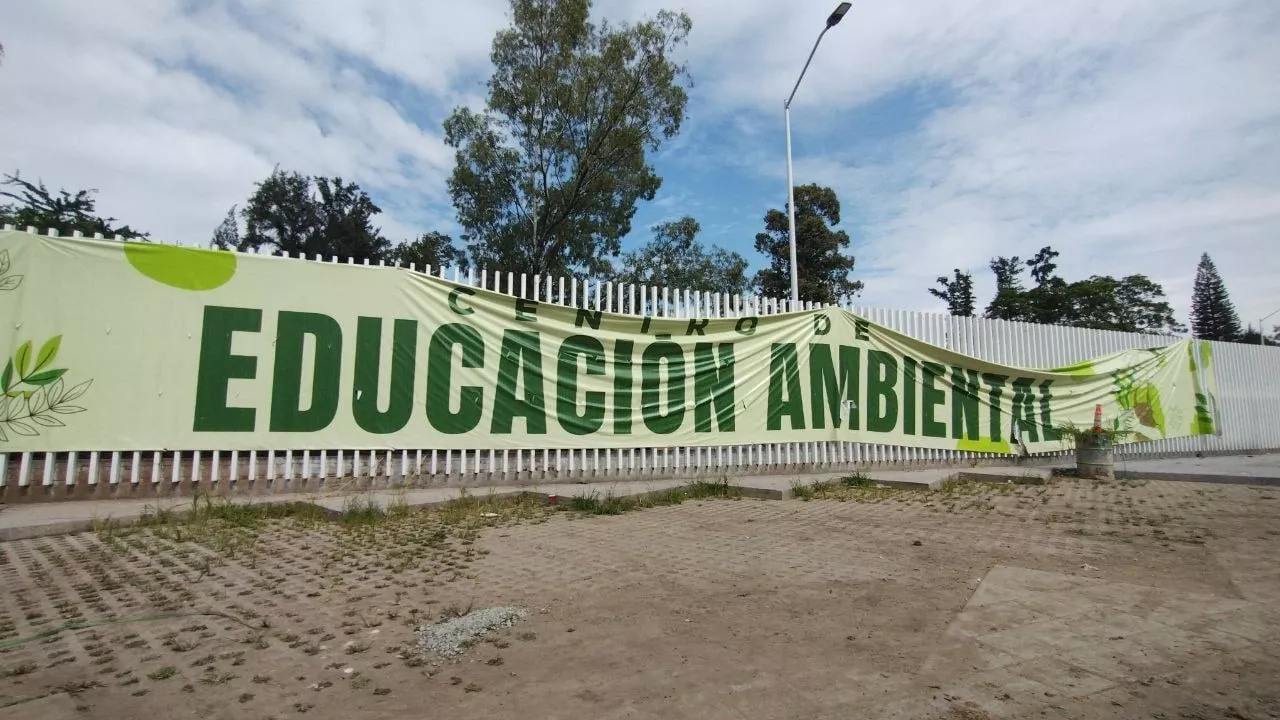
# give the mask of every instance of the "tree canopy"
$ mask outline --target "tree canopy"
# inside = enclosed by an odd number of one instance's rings
[[[0,181],[0,196],[15,201],[0,205],[0,225],[11,224],[18,228],[35,227],[42,233],[52,228],[62,235],[71,235],[78,231],[91,237],[97,234],[131,240],[145,240],[149,234],[134,229],[127,225],[117,225],[117,219],[110,217],[104,218],[97,215],[94,196],[98,190],[88,189],[73,192],[62,189],[52,193],[41,180],[33,183],[23,179],[16,172]]]
[[[1181,333],[1186,329],[1176,321],[1162,287],[1143,274],[1135,274],[1120,278],[1104,275],[1096,275],[1070,283],[1056,274],[1058,252],[1047,246],[1040,249],[1034,257],[1025,261],[1016,256],[993,258],[988,265],[995,277],[996,292],[984,311],[987,318],[1130,332],[1159,333]],[[964,273],[956,269],[954,279],[938,278],[944,289],[929,288],[931,293],[951,303],[951,294]],[[1034,285],[1028,288],[1022,275],[1027,270]],[[956,307],[963,309],[963,303],[957,302]]]
[[[392,244],[372,224],[372,218],[382,211],[357,184],[344,182],[341,178],[311,177],[278,169],[258,184],[240,214],[246,229],[240,234],[234,221],[234,208],[214,232],[213,243],[216,247],[245,251],[266,248],[277,254],[310,257],[316,255],[374,261],[384,259]]]
[[[840,203],[833,189],[814,184],[795,186],[797,257],[799,294],[801,301],[831,304],[856,296],[863,288],[863,282],[849,279],[855,263],[853,256],[844,254],[850,243],[848,233],[831,227],[840,223]],[[764,216],[765,231],[756,235],[755,249],[766,256],[769,266],[757,272],[755,279],[756,289],[763,295],[781,298],[791,298],[788,216],[785,210],[769,209]]]
[[[653,226],[653,239],[637,250],[623,254],[620,263],[622,270],[616,276],[616,281],[638,285],[655,285],[717,293],[742,294],[747,292],[750,284],[746,274],[748,263],[740,254],[715,247],[709,249],[696,239],[701,226],[692,216],[685,217]]]
[[[411,263],[419,272],[428,267],[437,270],[442,267],[449,268],[456,268],[462,271],[467,270],[469,266],[464,252],[454,246],[452,238],[448,235],[435,231],[421,234],[417,239],[401,243],[391,248],[387,255],[387,263],[409,266]]]
[[[444,122],[446,143],[456,150],[456,165],[447,184],[475,264],[497,271],[536,274],[600,273],[619,252],[621,238],[629,232],[638,200],[651,200],[662,182],[646,158],[680,130],[687,99],[685,66],[672,58],[692,27],[688,15],[664,11],[635,25],[592,24],[589,0],[510,0],[512,25],[496,34],[490,55],[495,69],[488,82],[487,108],[480,113],[458,106]]]
[[[1192,331],[1195,337],[1211,340],[1234,341],[1241,339],[1242,331],[1240,320],[1217,268],[1207,253],[1203,253],[1198,265],[1194,283],[1191,312],[1191,321]],[[1257,342],[1256,331],[1253,342]]]
[[[971,274],[955,268],[951,279],[940,275],[936,281],[940,288],[928,288],[931,294],[947,303],[949,315],[965,317],[973,317],[975,310],[975,299],[973,289],[973,282]]]

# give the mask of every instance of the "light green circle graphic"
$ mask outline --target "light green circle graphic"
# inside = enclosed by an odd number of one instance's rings
[[[235,273],[237,262],[235,254],[231,252],[179,246],[129,242],[124,245],[124,252],[130,264],[142,274],[160,283],[184,290],[199,291],[215,289],[230,280]]]

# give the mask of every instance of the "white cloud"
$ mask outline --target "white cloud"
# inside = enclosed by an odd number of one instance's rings
[[[1279,6],[1270,0],[1085,0],[1037,4],[1015,0],[857,0],[845,21],[827,35],[796,100],[797,182],[820,181],[835,186],[857,228],[859,269],[873,272],[865,299],[889,307],[937,307],[924,288],[955,266],[975,271],[981,289],[990,290],[986,261],[995,254],[1031,256],[1042,244],[1055,245],[1066,277],[1142,272],[1165,284],[1179,313],[1185,315],[1196,259],[1211,251],[1246,321],[1280,306],[1272,280],[1280,271],[1280,133]],[[7,53],[0,72],[0,169],[41,175],[56,186],[101,188],[100,209],[167,239],[203,243],[230,204],[241,201],[274,164],[308,173],[341,174],[372,191],[387,211],[380,223],[393,239],[454,224],[444,182],[453,160],[439,129],[448,107],[481,99],[491,36],[506,20],[503,0],[443,4],[392,0],[229,0],[196,4],[174,0],[136,0],[91,13],[78,0],[43,0],[6,6],[0,21]],[[764,206],[742,213],[742,207],[782,183],[780,106],[835,0],[685,0],[599,0],[595,15],[630,21],[666,6],[686,8],[695,21],[687,55],[695,81],[689,124],[672,151],[744,176],[732,209],[672,188],[663,214],[695,204],[706,228],[757,223]],[[885,99],[910,88],[939,95],[921,117],[884,118]],[[876,121],[881,130],[875,145],[858,144],[858,130]],[[751,255],[749,233],[737,249]]]

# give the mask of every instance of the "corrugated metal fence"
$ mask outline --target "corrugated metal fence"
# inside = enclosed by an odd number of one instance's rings
[[[357,450],[244,452],[120,452],[103,449],[66,453],[0,453],[0,498],[12,501],[81,497],[121,497],[184,493],[195,491],[273,493],[344,487],[523,484],[544,481],[686,476],[712,476],[883,467],[1009,463],[1008,456],[860,443],[835,442],[677,448],[489,450],[459,452],[412,448],[394,451]],[[1155,346],[1167,339],[1154,336],[874,308],[851,304],[845,309],[933,344],[997,363],[1029,367],[1059,366],[1125,349]],[[1219,391],[1220,436],[1172,439],[1126,446],[1122,452],[1130,458],[1239,451],[1280,450],[1280,348],[1214,342],[1213,354]],[[536,297],[546,302],[627,314],[679,317],[729,317],[786,312],[786,300],[614,283],[409,266],[415,270],[495,291]],[[316,257],[308,261],[340,263],[340,259]]]

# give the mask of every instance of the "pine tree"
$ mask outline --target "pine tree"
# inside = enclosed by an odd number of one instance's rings
[[[1194,284],[1191,314],[1191,323],[1194,336],[1202,339],[1226,341],[1237,341],[1242,335],[1241,321],[1230,299],[1224,283],[1209,255],[1205,252],[1200,259]]]

